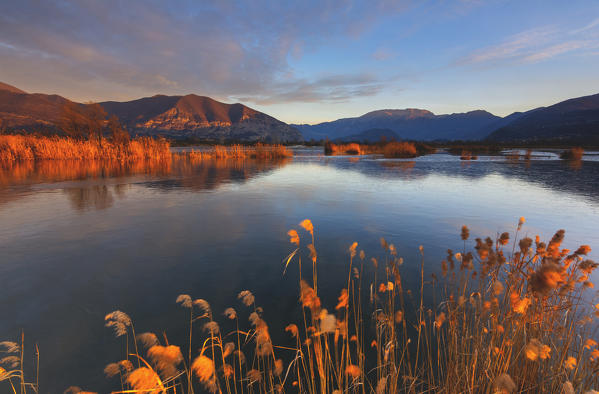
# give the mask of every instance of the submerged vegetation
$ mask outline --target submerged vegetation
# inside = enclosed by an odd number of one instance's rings
[[[448,249],[446,258],[436,267],[424,267],[424,247],[419,248],[421,256],[417,291],[403,281],[403,261],[394,245],[381,238],[381,254],[370,257],[353,242],[348,248],[347,281],[335,302],[326,307],[319,291],[318,260],[314,227],[308,219],[287,233],[293,249],[284,261],[284,271],[300,270],[298,287],[301,316],[297,322],[284,322],[288,340],[282,344],[273,343],[265,311],[251,292],[245,289],[236,296],[242,309],[228,308],[221,312],[213,311],[207,300],[181,293],[175,301],[186,311],[187,343],[180,347],[150,332],[138,333],[132,319],[125,312],[115,311],[106,315],[105,322],[124,343],[125,357],[107,365],[104,371],[107,378],[115,380],[116,393],[192,393],[198,391],[235,393],[276,392],[339,393],[344,392],[367,393],[473,392],[490,393],[536,392],[594,393],[599,384],[599,347],[595,336],[599,304],[593,305],[589,290],[594,288],[589,276],[599,265],[586,257],[591,247],[583,245],[573,252],[561,247],[566,232],[559,230],[547,243],[521,235],[525,220],[521,218],[514,233],[503,233],[494,238],[474,239],[474,250],[467,250],[471,232],[465,225],[460,233],[465,247],[459,253]],[[2,341],[0,350],[9,354],[1,360],[0,379],[6,381],[13,392],[38,387],[25,381],[22,369],[22,344]],[[241,322],[249,315],[248,326]]]
[[[415,142],[402,142],[392,141],[388,142],[384,141],[373,144],[360,144],[356,143],[340,144],[336,144],[326,140],[324,147],[325,155],[353,155],[380,154],[387,158],[412,158],[426,154],[434,153],[435,149],[426,144]]]

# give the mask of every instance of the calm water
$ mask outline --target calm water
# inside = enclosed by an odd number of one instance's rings
[[[316,150],[300,149],[292,161],[264,163],[227,161],[192,164],[186,162],[126,168],[97,164],[57,163],[23,164],[0,173],[0,340],[15,340],[24,329],[28,354],[37,341],[41,355],[41,392],[59,393],[72,384],[103,393],[116,388],[117,382],[104,379],[102,367],[123,357],[122,341],[103,326],[105,314],[118,308],[132,315],[138,332],[165,332],[172,343],[185,343],[187,313],[174,303],[180,292],[207,299],[218,316],[228,306],[243,310],[235,295],[243,289],[253,290],[276,343],[288,343],[282,328],[298,316],[296,264],[283,276],[283,259],[292,249],[285,232],[307,217],[313,221],[320,264],[319,285],[324,304],[332,308],[346,277],[347,246],[355,240],[368,256],[380,256],[379,236],[394,243],[405,260],[403,279],[416,287],[419,244],[424,246],[426,272],[436,272],[447,248],[461,250],[460,229],[463,223],[470,226],[472,238],[514,230],[519,216],[526,216],[525,233],[548,239],[557,229],[566,228],[565,247],[576,248],[581,242],[595,248],[591,258],[599,258],[599,162],[589,156],[578,166],[569,165],[548,154],[528,162],[482,157],[476,162],[461,162],[455,157],[439,153],[412,161],[369,158],[323,157]],[[220,319],[225,333],[233,329]],[[0,384],[0,392],[9,388]]]

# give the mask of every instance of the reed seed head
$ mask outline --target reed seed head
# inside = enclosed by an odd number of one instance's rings
[[[142,344],[145,348],[151,348],[151,347],[156,345],[159,343],[158,339],[156,335],[150,332],[146,332],[146,333],[139,334],[136,338],[138,342]]]
[[[509,394],[513,393],[516,389],[516,385],[512,379],[509,375],[504,373],[498,376],[493,383],[493,394]]]
[[[295,244],[298,246],[300,245],[300,239],[298,234],[296,230],[292,229],[287,233],[290,238],[290,243]]]
[[[177,297],[176,302],[182,305],[183,307],[187,308],[191,308],[192,306],[192,300],[190,296],[186,294],[181,294]]]
[[[151,369],[144,367],[142,367],[135,370],[129,374],[126,380],[128,384],[132,387],[132,389],[146,393],[155,394],[161,393],[163,391],[161,388],[161,381],[158,375]]]
[[[4,350],[0,350],[1,351],[5,353],[16,353],[20,352],[20,346],[16,342],[8,341],[3,341],[1,342],[0,343],[0,348],[4,348]]]
[[[193,301],[193,305],[197,306],[202,312],[206,314],[211,315],[211,309],[210,305],[206,300],[202,299],[197,299]]]
[[[155,345],[148,350],[148,356],[152,361],[164,379],[177,375],[177,365],[184,361],[179,347],[173,345],[165,346]]]
[[[249,291],[247,290],[243,290],[245,291],[241,291],[238,295],[238,299],[241,299],[243,304],[246,306],[250,306],[254,303],[255,299],[253,294]]]
[[[104,369],[104,374],[109,378],[113,377],[119,374],[121,370],[121,369],[118,363],[109,363]]]
[[[313,236],[313,234],[314,228],[312,222],[308,219],[304,219],[299,225],[307,231]]]

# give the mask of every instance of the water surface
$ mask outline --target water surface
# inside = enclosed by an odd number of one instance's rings
[[[276,343],[289,342],[282,328],[297,317],[299,309],[297,301],[298,273],[295,264],[284,277],[282,260],[292,249],[285,232],[307,217],[314,222],[320,269],[320,289],[324,304],[332,308],[346,277],[347,247],[355,240],[368,256],[380,256],[379,236],[394,243],[404,258],[403,275],[408,286],[417,284],[418,246],[423,244],[427,273],[437,271],[447,248],[459,250],[464,246],[458,235],[462,224],[470,225],[472,239],[514,230],[519,216],[526,216],[525,234],[549,239],[556,230],[566,228],[565,246],[573,249],[583,242],[599,250],[599,163],[594,155],[575,165],[557,160],[555,154],[541,154],[532,161],[508,160],[502,157],[480,157],[479,161],[463,162],[456,157],[441,153],[412,160],[389,160],[373,157],[323,157],[318,150],[302,148],[292,160],[276,162],[236,161],[175,162],[125,166],[102,163],[23,163],[0,171],[0,340],[15,340],[24,329],[28,351],[36,341],[41,353],[41,392],[59,393],[72,384],[103,393],[119,386],[103,377],[103,366],[123,356],[122,342],[103,326],[105,314],[118,308],[132,315],[138,332],[164,332],[172,343],[185,343],[187,313],[174,303],[179,293],[209,300],[216,315],[231,305],[245,313],[235,295],[243,289],[253,290]],[[228,333],[232,328],[221,318],[221,328]],[[300,231],[304,243],[307,234]]]

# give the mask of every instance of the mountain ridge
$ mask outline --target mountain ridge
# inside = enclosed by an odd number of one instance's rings
[[[115,115],[130,134],[184,138],[192,137],[205,140],[220,141],[240,140],[251,142],[298,142],[302,140],[301,132],[270,116],[239,103],[229,104],[223,103],[206,96],[189,94],[182,96],[155,95],[125,102],[109,101],[99,103],[109,115]],[[87,105],[76,103],[61,96],[36,93],[27,93],[11,85],[0,83],[0,119],[4,128],[49,133],[60,133],[59,127],[63,109],[66,104]]]
[[[486,139],[494,142],[534,141],[568,141],[593,144],[599,143],[599,93],[565,100],[546,107],[540,107],[523,113],[515,120],[494,131]]]
[[[599,143],[599,94],[568,99],[552,105],[514,113],[504,117],[500,117],[482,109],[459,113],[437,115],[426,109],[413,108],[373,110],[356,117],[344,118],[312,125],[306,124],[289,125],[273,117],[239,103],[227,104],[208,97],[194,94],[171,96],[159,94],[125,102],[107,101],[99,103],[109,115],[115,115],[130,134],[161,136],[177,139],[190,138],[211,141],[286,142],[299,142],[303,140],[325,140],[347,141],[354,139],[372,140],[376,136],[390,138],[400,135],[402,139],[423,141],[482,140],[493,142],[512,142],[547,141],[587,143]],[[87,105],[73,102],[61,96],[26,92],[11,85],[0,82],[0,123],[1,129],[60,133],[59,126],[65,104]]]
[[[484,110],[476,110],[463,113],[446,114],[436,115],[431,111],[417,108],[407,108],[405,109],[387,109],[371,111],[360,116],[352,118],[345,118],[313,125],[292,125],[301,131],[305,140],[313,139],[317,140],[327,138],[332,140],[343,139],[353,135],[358,135],[366,130],[375,129],[387,129],[391,130],[405,139],[430,141],[435,140],[458,140],[481,139],[498,127],[503,125],[502,118],[494,115]]]

